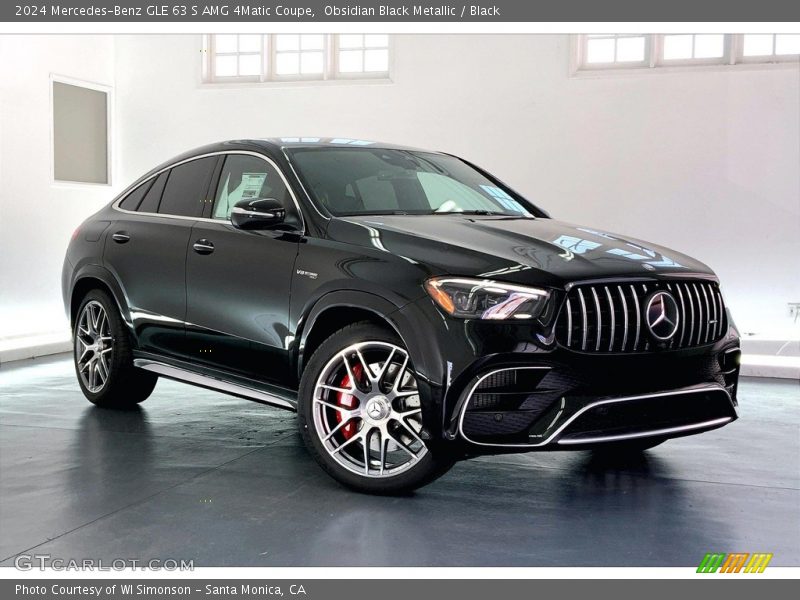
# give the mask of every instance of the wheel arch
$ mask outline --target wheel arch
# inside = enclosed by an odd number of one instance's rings
[[[424,331],[424,323],[414,311],[407,311],[381,296],[367,292],[351,290],[343,290],[329,293],[319,299],[299,322],[296,336],[299,340],[293,358],[293,368],[299,382],[302,376],[304,368],[316,348],[333,333],[350,324],[360,321],[367,321],[386,328],[396,334],[407,351],[418,377],[418,383],[423,404],[423,420],[428,434],[434,439],[441,437],[441,386],[430,376],[441,370],[438,352],[431,339],[420,335],[420,331]]]
[[[125,295],[123,289],[109,271],[99,265],[90,265],[83,269],[74,279],[70,293],[69,311],[70,327],[73,328],[81,301],[91,289],[100,289],[109,294],[115,301],[125,324],[131,329],[130,312],[125,301]]]
[[[396,305],[383,297],[363,291],[348,290],[328,293],[317,301],[299,322],[298,333],[299,342],[294,358],[294,368],[299,381],[305,365],[322,342],[335,332],[346,326],[359,321],[367,321],[386,328],[394,332],[411,352],[402,324],[393,317],[398,310]]]

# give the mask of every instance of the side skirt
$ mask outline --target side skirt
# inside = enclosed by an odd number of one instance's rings
[[[296,412],[297,404],[297,394],[291,390],[254,381],[230,376],[220,372],[201,371],[193,369],[188,363],[174,364],[160,359],[150,358],[134,358],[134,367],[150,371],[167,378],[276,407]]]

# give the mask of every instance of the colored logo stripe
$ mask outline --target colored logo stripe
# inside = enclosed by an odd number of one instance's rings
[[[773,557],[773,553],[732,553],[728,554],[720,553],[707,553],[702,560],[696,572],[701,573],[737,573],[741,572],[748,573],[763,573]]]
[[[744,570],[745,573],[763,573],[766,568],[773,557],[773,553],[756,553],[751,556],[750,560]]]
[[[721,573],[737,573],[741,571],[749,555],[748,553],[730,553],[727,557],[722,566]]]
[[[715,573],[722,564],[726,556],[725,554],[717,553],[707,553],[698,567],[697,572],[700,573]]]

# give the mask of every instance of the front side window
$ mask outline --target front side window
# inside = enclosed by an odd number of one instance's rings
[[[172,168],[169,173],[158,210],[159,213],[180,216],[201,217],[206,203],[206,194],[217,158],[213,156],[189,161]]]
[[[304,182],[316,201],[334,215],[385,214],[446,214],[451,213],[494,214],[514,216],[531,216],[532,207],[476,170],[457,158],[433,153],[401,150],[357,148],[306,148],[291,150],[291,158]]]
[[[290,193],[278,171],[266,161],[258,157],[250,155],[228,155],[225,160],[216,191],[212,217],[216,219],[228,220],[234,206],[240,201],[270,198],[277,200],[283,205],[287,212],[286,225],[292,227],[299,227],[300,219]]]

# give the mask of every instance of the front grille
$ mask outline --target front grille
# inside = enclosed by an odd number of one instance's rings
[[[724,302],[717,282],[695,280],[671,282],[658,281],[587,284],[576,286],[569,291],[558,321],[556,334],[560,345],[573,350],[596,353],[626,353],[645,352],[657,349],[676,349],[700,346],[719,340],[727,329]],[[678,327],[670,341],[659,341],[650,335],[645,319],[646,306],[651,295],[658,291],[669,291],[675,299],[678,307]]]

